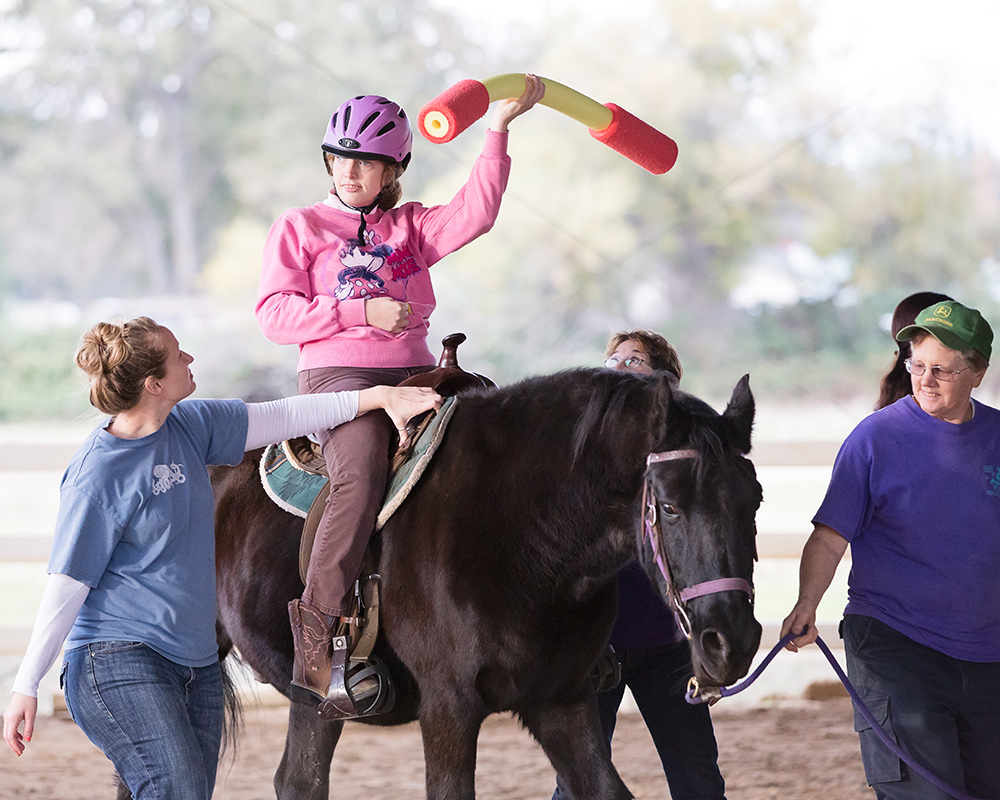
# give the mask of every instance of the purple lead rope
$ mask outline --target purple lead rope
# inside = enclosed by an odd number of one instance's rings
[[[914,760],[884,729],[865,704],[857,692],[822,638],[817,636],[816,643],[824,654],[847,691],[855,707],[872,728],[878,737],[892,753],[941,791],[958,800],[981,800],[952,787]],[[752,674],[743,681],[731,687],[722,687],[715,692],[700,694],[697,687],[689,688],[686,694],[686,699],[689,704],[697,704],[711,701],[713,696],[727,697],[737,694],[750,686],[760,675],[775,656],[791,639],[795,638],[795,634],[789,633],[778,642]]]

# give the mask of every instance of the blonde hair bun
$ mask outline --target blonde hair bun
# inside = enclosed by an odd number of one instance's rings
[[[84,334],[75,355],[75,363],[88,377],[90,388],[90,403],[105,414],[113,415],[134,407],[141,399],[146,377],[163,377],[165,357],[159,338],[160,326],[149,317],[139,317],[127,322],[99,322]]]

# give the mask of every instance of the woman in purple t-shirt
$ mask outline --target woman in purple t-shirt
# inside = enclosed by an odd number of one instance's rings
[[[848,602],[842,627],[849,676],[870,710],[909,755],[950,786],[980,798],[1000,797],[1000,570],[1000,412],[970,397],[983,380],[991,353],[993,332],[979,312],[954,301],[942,301],[925,308],[895,338],[912,346],[906,365],[914,392],[864,419],[846,440],[836,460],[830,484],[801,557],[799,599],[782,626],[782,634],[802,632],[787,645],[793,651],[816,640],[816,610],[849,544],[852,552]],[[856,717],[867,779],[879,798],[936,800],[945,796],[921,775],[907,770],[858,713]]]

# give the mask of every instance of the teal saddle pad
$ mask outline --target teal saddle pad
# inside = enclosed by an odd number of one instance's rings
[[[265,491],[277,505],[286,511],[304,519],[317,496],[328,481],[327,477],[304,471],[295,465],[289,458],[282,444],[272,444],[267,447],[260,461],[259,470]],[[417,438],[406,461],[391,475],[384,502],[376,523],[376,530],[380,530],[392,514],[402,503],[419,480],[440,444],[455,407],[457,397],[448,397]]]
[[[259,465],[259,470],[265,492],[282,509],[297,516],[305,518],[314,500],[328,480],[325,476],[311,473],[301,469],[290,461],[282,443],[267,445]]]

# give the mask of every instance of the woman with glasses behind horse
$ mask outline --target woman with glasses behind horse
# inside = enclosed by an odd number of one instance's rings
[[[971,398],[972,391],[982,384],[991,353],[993,330],[978,311],[953,301],[942,301],[925,308],[895,337],[913,348],[905,363],[914,392],[864,419],[846,440],[835,462],[831,482],[801,559],[799,600],[783,624],[782,633],[801,632],[788,646],[792,651],[817,639],[816,610],[849,543],[852,556],[848,601],[842,626],[849,676],[868,708],[911,757],[947,784],[981,798],[1000,797],[1000,503],[1000,412]],[[855,716],[866,774],[878,798],[894,800],[936,800],[950,796],[902,764],[857,712]]]
[[[657,750],[673,800],[725,800],[725,782],[718,766],[718,749],[708,704],[688,704],[685,696],[687,679],[692,675],[691,651],[689,643],[674,619],[673,613],[653,586],[639,561],[635,559],[618,573],[618,614],[609,641],[621,666],[621,679],[617,686],[597,694],[601,730],[610,751],[619,708],[627,685]],[[678,353],[669,340],[654,332],[640,329],[618,332],[607,341],[605,366],[612,370],[650,376],[655,372],[669,372],[680,381],[683,371]],[[553,800],[565,800],[569,794],[558,776]]]

